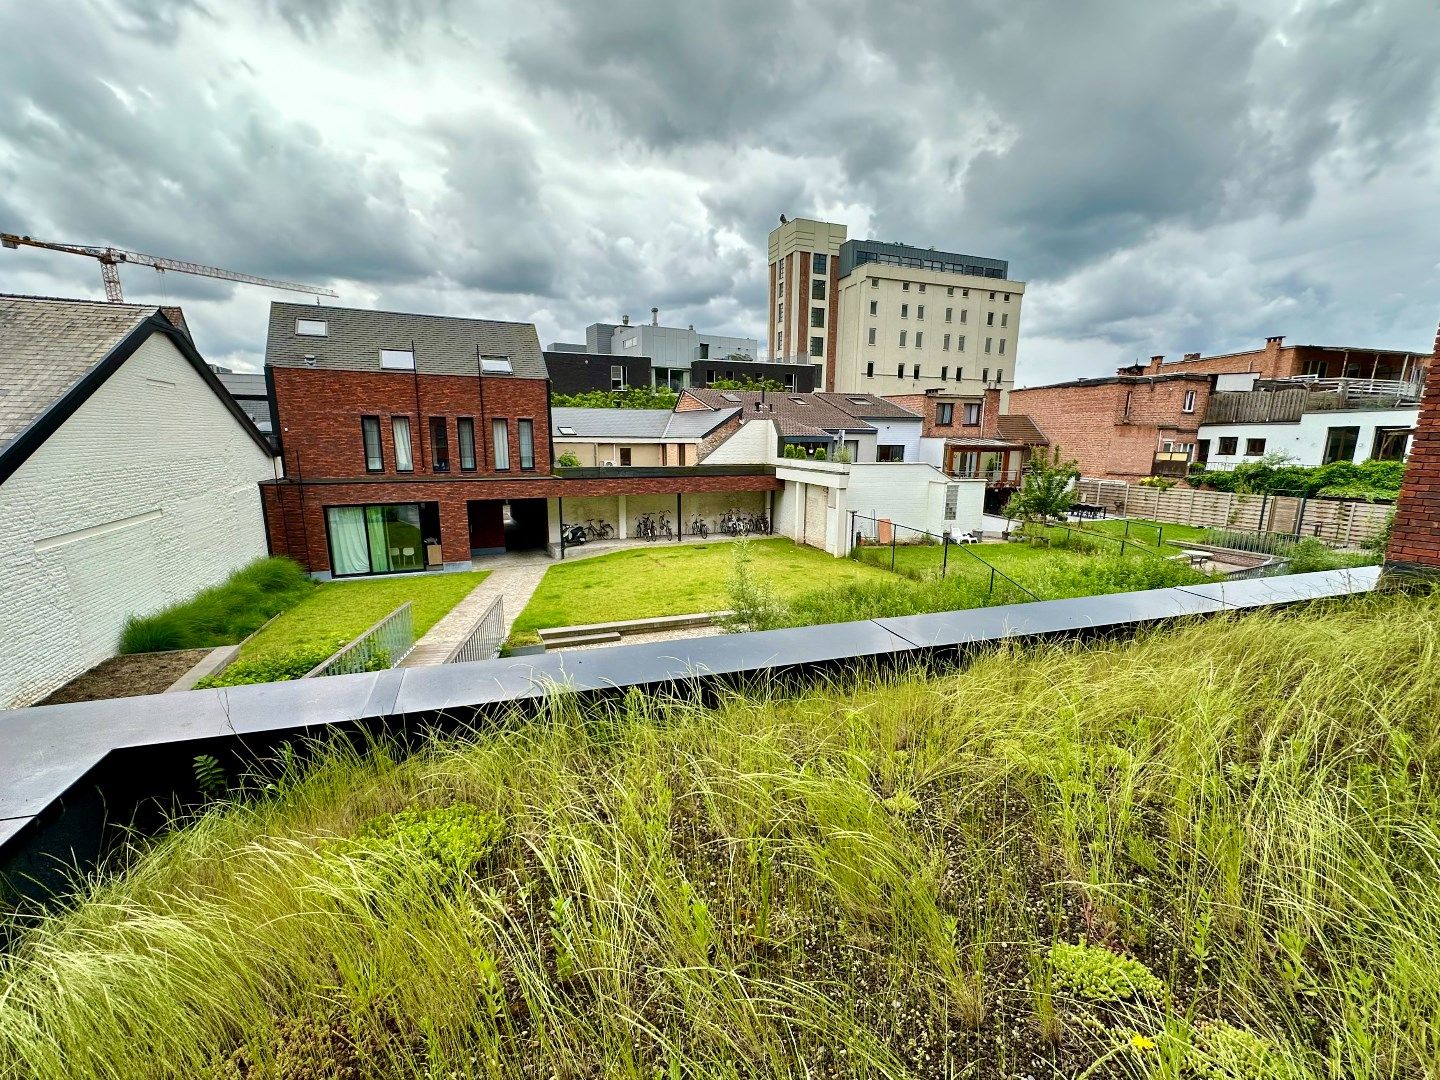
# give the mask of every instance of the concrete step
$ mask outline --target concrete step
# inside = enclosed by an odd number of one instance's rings
[[[571,646],[615,642],[621,641],[621,634],[614,631],[601,631],[595,632],[574,634],[559,636],[545,636],[543,640],[546,648],[561,648]]]

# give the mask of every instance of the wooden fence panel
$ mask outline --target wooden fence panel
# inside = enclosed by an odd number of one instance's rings
[[[1296,534],[1350,547],[1365,546],[1382,531],[1392,509],[1390,504],[1344,500],[1243,494],[1176,487],[1167,491],[1121,482],[1082,477],[1076,484],[1077,500],[1104,506],[1113,514],[1198,526]]]

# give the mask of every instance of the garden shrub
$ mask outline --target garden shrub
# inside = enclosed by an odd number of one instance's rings
[[[1140,998],[1160,998],[1165,990],[1164,983],[1138,960],[1120,955],[1106,948],[1087,945],[1083,937],[1078,944],[1056,943],[1050,950],[1048,956],[1055,986],[1087,1001],[1109,1003]]]
[[[205,677],[196,683],[196,689],[285,681],[301,678],[345,645],[348,640],[342,637],[323,644],[315,645],[238,660],[217,674]],[[376,671],[386,670],[391,666],[389,652],[378,649],[361,670]]]

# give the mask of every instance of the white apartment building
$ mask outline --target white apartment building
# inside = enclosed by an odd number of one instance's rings
[[[1013,388],[1025,283],[1009,279],[1007,261],[869,240],[846,240],[844,227],[805,219],[784,222],[770,234],[770,329],[773,356],[808,361],[822,366],[825,390],[844,393],[913,394],[932,389],[979,395],[986,387]],[[808,357],[795,355],[802,342]]]

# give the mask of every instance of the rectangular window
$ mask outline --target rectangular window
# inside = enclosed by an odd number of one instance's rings
[[[878,301],[872,299],[869,306],[869,314],[875,317],[878,313]]]
[[[492,435],[494,466],[497,471],[507,471],[510,467],[510,455],[508,439],[508,420],[497,418],[492,420]]]
[[[923,320],[925,310],[924,305],[917,305],[917,320]]]
[[[901,330],[899,333],[899,346],[902,347],[906,346],[907,331]]]
[[[822,301],[826,299],[826,281],[817,279],[812,281],[812,287],[811,300]]]
[[[917,380],[920,378],[920,364],[915,364],[912,369],[913,373],[912,377]]]
[[[937,406],[937,426],[950,426],[953,424],[954,412],[954,403],[939,403]],[[942,378],[944,377],[943,368],[942,370]]]
[[[533,470],[535,466],[534,453],[533,420],[521,418],[518,422],[518,429],[520,448],[520,466],[522,470]]]
[[[866,378],[874,378],[874,361],[866,363]]]
[[[617,391],[622,391],[626,389],[626,385],[625,368],[621,365],[611,365],[610,371],[611,383],[611,389]]]
[[[1182,411],[1185,413],[1191,413],[1195,412],[1196,400],[1196,390],[1186,390],[1183,397]]]
[[[947,323],[951,323],[953,318],[953,307],[947,307],[945,310],[945,314],[944,321]]]
[[[875,327],[870,327],[868,331],[868,344],[872,346],[876,344],[876,339],[877,331]]]
[[[981,405],[977,403],[966,403],[964,406],[964,425],[975,426],[980,423],[981,411]]]
[[[904,444],[878,444],[876,448],[876,462],[904,462]]]
[[[1229,436],[1231,437],[1220,437],[1218,440],[1218,446],[1217,453],[1221,456],[1232,456],[1237,454],[1238,437]]]
[[[411,431],[410,420],[408,416],[393,416],[392,421],[392,432],[394,444],[395,467],[398,472],[413,472],[413,459],[411,445]]]
[[[824,338],[820,336],[812,336],[810,339],[810,355],[816,357],[823,355],[824,345]]]
[[[391,350],[381,349],[380,354],[380,364],[382,369],[395,370],[415,370],[414,354],[412,350]]]
[[[811,316],[810,323],[811,327],[823,328],[825,324],[825,309],[822,307],[813,307],[811,310]]]
[[[922,347],[923,341],[923,332],[917,331],[915,338],[915,347],[918,348]]]
[[[378,416],[363,416],[362,421],[362,433],[366,467],[366,472],[380,472],[384,470],[383,451],[380,433],[380,421]]]
[[[326,507],[325,516],[332,575],[336,577],[419,571],[426,567],[421,525],[421,504],[409,504]]]
[[[328,324],[326,320],[296,319],[296,335],[323,337],[328,336]]]
[[[1266,440],[1262,438],[1247,438],[1245,456],[1263,456],[1265,452]]]
[[[461,417],[456,420],[460,467],[462,471],[474,471],[476,466],[475,430],[473,418],[467,417]]]
[[[816,275],[822,275],[826,273],[827,269],[827,254],[817,252],[812,254],[812,273]]]
[[[437,416],[430,418],[429,429],[431,448],[432,468],[435,473],[449,472],[448,431],[446,418]]]
[[[909,304],[901,304],[900,314],[901,318],[909,318]]]
[[[1325,451],[1322,464],[1329,464],[1335,462],[1353,462],[1358,442],[1359,427],[1334,427],[1328,429]]]

